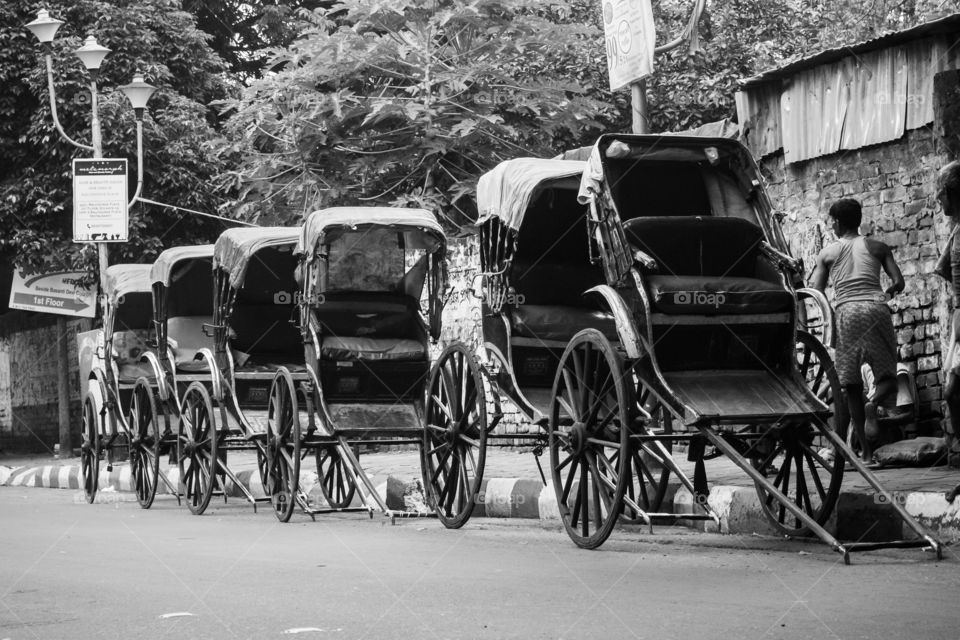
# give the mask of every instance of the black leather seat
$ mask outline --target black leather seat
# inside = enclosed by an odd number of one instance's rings
[[[618,339],[615,323],[611,315],[603,310],[594,296],[582,296],[583,292],[604,282],[602,270],[588,263],[583,265],[543,262],[531,264],[518,263],[514,265],[512,272],[512,282],[518,294],[514,304],[509,306],[512,333],[516,336],[545,340],[567,341],[584,328],[597,328],[613,341]]]
[[[761,247],[764,237],[759,227],[744,219],[703,216],[637,217],[626,222],[624,227],[628,242],[657,261],[657,272],[644,274],[653,311],[670,314],[760,314],[787,311],[793,307],[793,296],[777,278],[777,272],[761,258]]]

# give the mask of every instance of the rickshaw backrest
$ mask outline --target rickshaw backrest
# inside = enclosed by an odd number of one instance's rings
[[[660,273],[681,276],[738,277],[755,277],[757,265],[757,259],[764,236],[761,228],[746,220],[737,218],[702,216],[659,216],[634,218],[624,223],[626,238],[635,248],[645,252],[657,261]]]
[[[523,304],[534,305],[552,305],[593,308],[595,303],[581,294],[587,290],[605,282],[604,275],[600,267],[592,265],[588,262],[577,264],[542,261],[535,263],[518,262],[513,265],[511,281],[517,292],[523,295]]]

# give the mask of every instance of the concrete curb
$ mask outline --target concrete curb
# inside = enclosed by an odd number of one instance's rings
[[[490,478],[483,481],[473,517],[538,519],[547,522],[557,522],[560,517],[552,487],[529,478]],[[914,537],[909,530],[904,530],[892,506],[881,496],[863,490],[841,492],[834,514],[825,527],[841,539],[866,540],[888,540]],[[708,502],[721,519],[719,527],[711,521],[694,521],[687,525],[704,531],[737,534],[779,535],[766,518],[755,490],[751,487],[716,485],[711,488]],[[893,497],[916,519],[945,542],[960,542],[960,499],[950,505],[939,491],[892,492]],[[0,486],[11,486],[80,489],[80,465],[45,465],[32,467],[0,467]],[[389,476],[385,478],[371,478],[378,492],[391,508],[426,512],[420,478],[409,480]],[[132,492],[132,483],[129,466],[118,464],[110,472],[100,468],[101,492]],[[695,499],[685,488],[679,488],[673,498],[673,505],[664,505],[664,511],[692,513]],[[300,480],[302,489],[317,503],[323,503],[315,471],[302,471]],[[238,480],[257,498],[265,495],[256,470],[244,470],[237,473]],[[229,479],[226,486],[228,497],[243,498],[241,490]],[[178,483],[178,469],[167,470],[167,477],[174,486]],[[158,494],[168,493],[162,482]]]

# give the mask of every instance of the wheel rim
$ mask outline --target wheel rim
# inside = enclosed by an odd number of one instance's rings
[[[626,471],[631,455],[629,436],[629,410],[632,398],[619,358],[605,337],[594,330],[585,330],[575,336],[563,354],[553,387],[548,434],[552,480],[562,521],[569,536],[580,547],[595,548],[601,545],[611,533],[623,508],[623,498],[628,480]]]
[[[440,521],[448,528],[461,528],[469,519],[474,509],[482,481],[488,429],[485,386],[480,368],[473,356],[460,345],[452,345],[441,355],[430,376],[425,406],[425,424],[421,457],[424,482],[431,505]]]
[[[288,522],[294,509],[299,477],[301,440],[298,407],[292,378],[285,372],[280,372],[274,380],[271,390],[268,408],[267,429],[267,483],[266,488],[276,515],[281,522]]]
[[[138,380],[131,399],[130,424],[134,430],[130,448],[130,464],[135,492],[140,506],[145,509],[150,508],[156,496],[159,469],[160,443],[157,405],[153,390],[145,380]]]
[[[843,455],[835,455],[833,461],[819,452],[825,443],[816,424],[807,422],[783,425],[771,430],[752,445],[751,463],[771,480],[773,485],[793,503],[819,524],[824,524],[832,512],[837,500],[842,482],[844,467]],[[839,408],[841,420],[845,419],[842,407],[837,407],[834,399],[839,398],[840,385],[830,357],[825,347],[815,338],[804,332],[798,330],[797,361],[800,374],[813,394],[835,412],[825,425],[832,430],[837,430]],[[765,513],[776,529],[785,535],[798,536],[809,534],[809,529],[774,496],[757,482],[756,489]]]
[[[318,447],[315,452],[315,457],[319,483],[322,494],[329,507],[336,509],[346,508],[351,504],[356,490],[356,485],[352,475],[346,469],[347,463],[340,451],[338,446]],[[359,458],[359,453],[357,449],[353,449],[354,456]]]
[[[181,405],[178,433],[178,466],[180,473],[180,484],[187,506],[193,514],[200,515],[205,511],[211,499],[216,478],[215,469],[217,462],[217,436],[212,403],[208,392],[202,384],[194,382],[188,388],[184,395]]]
[[[93,503],[98,489],[99,457],[99,415],[96,408],[96,404],[92,395],[85,397],[82,424],[81,468],[83,487],[87,503]]]

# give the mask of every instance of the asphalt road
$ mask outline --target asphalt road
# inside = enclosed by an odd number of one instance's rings
[[[459,531],[447,531],[435,520],[406,520],[395,525],[360,514],[318,517],[316,523],[298,514],[285,526],[263,509],[258,515],[238,501],[214,505],[204,516],[194,517],[166,496],[147,512],[130,502],[90,505],[76,503],[73,491],[0,488],[0,640],[102,638],[342,638],[657,638],[960,638],[960,562],[956,548],[948,548],[943,563],[916,549],[855,555],[853,567],[819,544],[746,536],[714,536],[679,528],[661,529],[654,535],[639,531],[618,531],[600,551],[579,551],[562,532],[528,521],[475,520]]]

